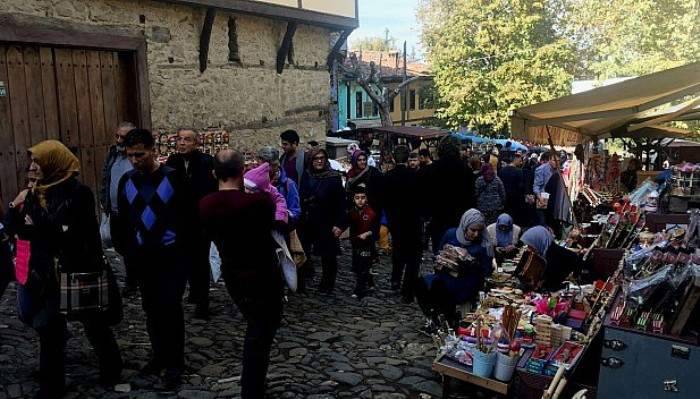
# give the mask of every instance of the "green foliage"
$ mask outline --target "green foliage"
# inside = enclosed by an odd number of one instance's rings
[[[581,75],[602,80],[614,77],[639,76],[682,65],[700,60],[700,1],[696,0],[569,0],[562,18],[566,33],[576,43],[580,57]]]
[[[700,60],[700,0],[422,0],[418,15],[422,28],[422,42],[434,73],[441,104],[439,115],[450,126],[468,125],[488,132],[505,131],[509,112],[518,107],[540,102],[569,94],[571,81],[575,78],[597,79],[602,80],[614,77],[639,76]]]
[[[388,29],[385,29],[385,37],[366,37],[355,40],[351,43],[352,50],[385,51],[397,51],[396,40],[395,38],[391,36]]]
[[[557,10],[552,1],[506,0],[497,1],[477,0],[433,0],[423,2],[418,15],[422,24],[422,41],[425,46],[443,107],[439,109],[439,115],[452,127],[467,125],[488,133],[502,133],[507,130],[509,113],[514,109],[526,105],[551,99],[569,93],[573,69],[574,47],[568,38],[557,32],[555,20]]]

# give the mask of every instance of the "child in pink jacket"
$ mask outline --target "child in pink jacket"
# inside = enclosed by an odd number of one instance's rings
[[[268,193],[275,204],[276,208],[275,215],[275,220],[287,224],[288,220],[289,214],[284,196],[271,184],[270,173],[270,167],[268,163],[264,163],[259,166],[249,171],[244,174],[244,184],[247,191],[257,192],[260,191]]]

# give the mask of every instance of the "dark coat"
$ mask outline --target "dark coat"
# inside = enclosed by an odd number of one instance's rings
[[[409,169],[406,165],[400,164],[386,174],[384,180],[384,198],[383,202],[388,221],[388,225],[393,239],[401,242],[405,248],[413,246],[420,247],[421,233],[421,200],[418,176],[415,170]]]
[[[333,227],[347,227],[346,214],[346,198],[340,174],[335,173],[331,176],[317,177],[307,172],[303,174],[300,192],[302,215],[301,223],[302,227],[302,239],[307,247],[313,246],[316,254],[323,256],[335,256],[340,253],[339,242],[332,234]]]
[[[21,318],[35,327],[43,326],[58,314],[59,290],[54,259],[58,259],[61,270],[67,272],[96,272],[105,268],[93,193],[88,187],[78,182],[76,178],[71,178],[51,188],[45,194],[48,207],[42,208],[37,197],[29,192],[21,209],[15,208],[10,209],[7,216],[8,232],[30,242],[31,247],[29,279],[21,291],[19,300],[20,314]],[[30,225],[25,223],[26,215],[34,222]]]
[[[201,152],[197,150],[187,156],[182,154],[173,154],[167,160],[166,165],[174,169],[178,175],[178,177],[183,184],[185,189],[190,192],[197,204],[203,198],[207,195],[218,190],[218,183],[212,172],[214,169],[214,158],[210,155]],[[185,168],[185,162],[188,157],[190,161],[189,166]]]
[[[460,160],[437,160],[427,167],[421,170],[421,186],[420,190],[425,207],[425,212],[432,220],[433,228],[440,231],[440,237],[449,227],[455,227],[464,212],[471,208],[475,207],[474,187],[475,181],[475,176],[472,170]]]
[[[187,215],[180,215],[185,219],[185,223],[183,227],[182,234],[193,237],[201,230],[198,220],[199,209],[198,208],[199,201],[207,195],[218,190],[218,183],[213,174],[214,166],[214,157],[196,150],[190,154],[186,155],[177,153],[170,156],[165,165],[174,169],[178,179],[182,184],[182,193],[178,193],[185,198],[186,203]],[[185,164],[188,158],[190,163],[186,169]]]
[[[437,273],[432,275],[426,276],[426,281],[432,283],[434,279],[438,279],[443,280],[450,296],[452,301],[457,304],[461,304],[476,298],[479,291],[483,289],[485,278],[491,275],[492,271],[492,257],[489,256],[485,248],[479,243],[474,243],[468,246],[461,244],[457,238],[457,228],[450,228],[445,234],[440,244],[440,249],[447,245],[466,248],[470,255],[474,257],[476,262],[475,267],[469,269],[468,273],[458,277],[454,277],[446,273]]]
[[[353,181],[349,177],[346,185],[346,189],[348,192],[350,202],[350,206],[352,206],[352,195],[356,187],[357,187],[361,184],[365,184],[367,191],[367,195],[368,203],[377,214],[380,214],[383,208],[382,199],[383,183],[384,176],[380,170],[375,167],[367,166],[368,171],[358,179]]]
[[[506,198],[505,211],[512,216],[516,224],[520,225],[524,224],[525,186],[526,188],[525,178],[523,170],[514,166],[508,165],[500,170],[499,176],[504,186],[506,194]]]
[[[555,291],[560,289],[565,278],[572,272],[576,274],[580,273],[583,267],[583,263],[580,257],[575,253],[552,242],[547,251],[545,257],[547,264],[545,271],[545,280],[543,284],[543,288],[551,291]]]

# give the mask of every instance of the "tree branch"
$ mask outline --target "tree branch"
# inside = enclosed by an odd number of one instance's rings
[[[421,78],[421,76],[415,76],[405,81],[400,84],[393,90],[391,92],[388,99],[392,100],[399,94],[400,94],[402,88],[411,83]]]

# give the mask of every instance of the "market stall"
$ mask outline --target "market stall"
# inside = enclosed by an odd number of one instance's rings
[[[615,299],[612,311],[607,316],[604,325],[604,345],[600,366],[599,397],[632,398],[649,397],[700,398],[700,381],[697,376],[700,359],[696,354],[700,348],[700,319],[697,305],[700,300],[700,261],[698,257],[698,226],[700,215],[699,211],[693,211],[684,225],[641,236],[639,244],[625,257],[621,289]]]
[[[600,350],[600,328],[617,292],[621,269],[622,251],[616,251],[615,255],[591,257],[591,269],[598,269],[601,279],[580,285],[570,284],[565,288],[551,292],[541,289],[538,283],[541,279],[544,266],[540,257],[524,249],[514,260],[505,261],[488,281],[475,312],[465,314],[456,331],[444,329],[439,336],[438,343],[441,348],[432,369],[444,376],[444,392],[450,392],[450,381],[456,379],[503,396],[522,398],[540,398],[558,372],[570,381],[567,391],[577,390],[583,387],[595,392],[595,381],[580,377],[597,373],[597,363]],[[585,231],[579,244],[588,245],[601,241],[599,237],[608,223],[595,221],[598,233],[594,234],[595,228]],[[438,258],[442,258],[455,259],[443,250]]]

